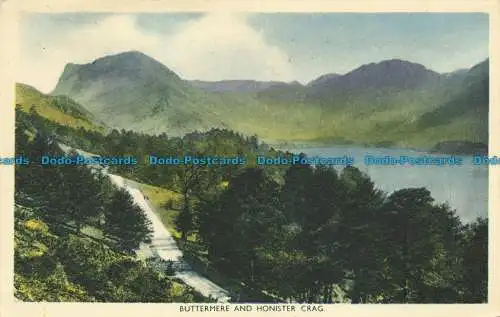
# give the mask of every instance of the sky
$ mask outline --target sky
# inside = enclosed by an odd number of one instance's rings
[[[69,13],[50,14],[46,13],[27,14],[20,22],[20,58],[17,81],[31,85],[46,93],[54,88],[66,63],[88,63],[102,56],[133,50],[138,50],[160,61],[184,79],[210,80],[241,79],[295,81],[306,83],[326,73],[346,73],[364,64],[395,58],[422,64],[428,68],[442,73],[470,67],[487,58],[489,49],[489,22],[487,14],[476,13],[262,13],[209,12],[205,13],[151,13],[129,14]]]

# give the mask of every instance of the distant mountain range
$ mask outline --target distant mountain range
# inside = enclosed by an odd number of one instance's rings
[[[180,135],[194,130],[203,131],[213,127],[228,128],[247,134],[255,134],[268,141],[274,142],[349,143],[370,145],[430,148],[439,142],[454,141],[465,141],[488,144],[488,106],[489,64],[487,60],[470,69],[446,74],[440,74],[421,65],[397,59],[363,65],[345,74],[326,74],[304,85],[297,82],[262,82],[250,80],[229,80],[214,82],[184,80],[160,62],[140,52],[131,51],[100,58],[89,64],[67,64],[51,96],[64,95],[73,99],[110,127],[129,129],[150,133],[166,133],[172,135]]]
[[[276,81],[267,82],[251,80],[234,80],[212,81],[207,81],[193,80],[189,83],[194,86],[208,92],[243,92],[241,93],[259,92],[270,88],[274,86],[283,86],[288,85],[288,83]]]

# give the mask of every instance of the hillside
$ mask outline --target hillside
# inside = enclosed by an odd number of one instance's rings
[[[64,127],[33,112],[27,113],[16,107],[16,154],[30,157],[31,165],[15,165],[14,252],[14,294],[18,301],[39,302],[187,302],[208,300],[168,272],[159,270],[154,262],[137,257],[134,251],[143,243],[150,241],[152,232],[148,220],[128,192],[121,190],[99,171],[90,169],[85,166],[53,166],[49,168],[39,162],[42,155],[61,157],[64,152],[54,143],[53,134],[59,142],[60,132],[71,131],[76,136],[95,135],[95,139],[105,140],[105,136],[94,131]]]
[[[458,121],[463,123],[461,132],[457,132],[456,138],[462,140],[470,140],[487,144],[488,138],[489,84],[489,63],[486,61],[477,65],[467,72],[465,77],[460,86],[460,92],[454,97],[434,110],[422,115],[417,122],[417,126],[423,129],[455,125]]]
[[[219,115],[211,111],[209,99],[205,98],[204,93],[193,88],[165,66],[153,59],[139,52],[128,52],[117,55],[104,57],[85,65],[67,64],[52,95],[68,95],[84,105],[112,127],[133,129],[137,131],[152,133],[169,132],[169,134],[181,134],[198,129],[207,129],[211,127],[221,127],[225,126]]]
[[[463,223],[451,206],[437,202],[426,188],[402,188],[391,193],[380,190],[369,176],[353,166],[340,170],[324,167],[314,168],[306,164],[290,166],[269,165],[264,168],[246,165],[174,165],[167,168],[144,164],[148,154],[180,156],[188,151],[194,156],[229,156],[237,153],[254,162],[256,155],[283,156],[288,154],[270,149],[254,137],[246,137],[233,131],[215,129],[205,133],[191,133],[180,138],[149,135],[130,131],[113,131],[106,135],[80,129],[67,128],[41,117],[35,112],[26,113],[16,108],[16,152],[34,159],[30,166],[16,165],[15,254],[15,297],[23,301],[173,302],[211,302],[171,275],[168,270],[159,271],[155,261],[142,261],[131,253],[143,243],[152,243],[150,223],[129,192],[121,190],[100,173],[83,166],[59,166],[47,168],[38,164],[40,155],[61,156],[62,152],[55,144],[61,137],[74,141],[67,144],[107,156],[135,156],[141,164],[109,166],[109,172],[143,183],[140,187],[159,214],[163,223],[177,237],[186,261],[196,270],[231,292],[233,301],[248,303],[278,302],[321,303],[483,303],[487,300],[488,219],[478,219],[470,224]],[[36,136],[29,140],[26,133]]]
[[[462,70],[449,74],[439,74],[422,65],[396,59],[363,65],[345,74],[325,74],[305,86],[295,82],[291,83],[244,81],[223,81],[217,82],[185,81],[161,63],[139,52],[133,51],[104,57],[84,65],[67,64],[52,95],[67,95],[80,103],[111,126],[149,133],[166,133],[170,135],[180,135],[193,131],[206,131],[212,128],[227,128],[249,135],[255,134],[269,142],[291,141],[329,143],[347,143],[420,148],[429,149],[439,142],[450,141],[488,142],[484,123],[487,118],[487,107],[472,116],[463,112],[479,100],[487,101],[487,90],[470,81],[469,71]],[[488,73],[474,71],[476,80],[482,84],[487,79]],[[462,106],[454,107],[458,102]]]
[[[106,125],[93,115],[93,114],[70,98],[66,96],[52,96],[41,93],[33,87],[19,83],[16,86],[16,104],[20,105],[23,111],[28,112],[33,108],[39,115],[47,119],[63,125],[75,128],[82,128],[99,132],[106,132]]]
[[[399,60],[391,60],[364,65],[344,75],[330,74],[322,76],[303,87],[285,90],[270,89],[259,93],[261,100],[277,103],[286,99],[279,96],[295,96],[295,100],[309,106],[309,112],[313,109],[321,113],[316,125],[314,141],[321,143],[348,143],[419,148],[428,149],[442,141],[478,142],[488,144],[488,61],[485,61],[466,71],[462,70],[448,74],[439,74],[421,65]],[[303,143],[311,140],[305,136],[294,140]]]
[[[90,236],[72,231],[71,227],[57,228],[55,223],[39,220],[41,211],[33,208],[15,205],[15,268],[14,279],[15,297],[19,300],[29,302],[47,301],[52,302],[167,302],[182,302],[203,301],[203,298],[189,287],[155,271],[154,266],[140,261],[134,257],[116,251]],[[145,279],[148,287],[138,287]]]

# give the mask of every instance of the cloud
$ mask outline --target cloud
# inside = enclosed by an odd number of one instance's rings
[[[228,79],[288,80],[293,80],[293,72],[287,55],[277,47],[266,42],[263,34],[250,27],[247,23],[246,16],[242,14],[222,13],[210,14],[198,20],[189,23],[176,34],[168,38],[167,49],[169,45],[173,48],[171,54],[166,54],[168,62],[178,68],[184,77],[191,79],[203,79],[207,80]]]
[[[108,17],[94,24],[86,25],[76,29],[62,30],[51,28],[47,30],[35,30],[34,34],[24,39],[31,42],[24,44],[21,55],[18,81],[30,84],[44,92],[48,92],[54,88],[58,78],[67,62],[80,63],[87,63],[102,56],[135,49],[150,53],[158,50],[154,49],[162,43],[157,37],[148,35],[139,31],[135,24],[135,17],[126,15]]]
[[[185,22],[177,28],[175,34],[166,34],[150,33],[138,27],[135,15],[112,15],[93,23],[65,29],[56,24],[45,28],[32,28],[24,38],[17,81],[32,85],[44,92],[48,92],[54,88],[65,64],[69,62],[78,63],[87,63],[102,56],[130,50],[139,50],[157,59],[186,79],[216,80],[225,79],[292,80],[294,75],[287,55],[277,47],[267,43],[263,35],[249,26],[246,15],[216,12],[208,14],[198,19]]]

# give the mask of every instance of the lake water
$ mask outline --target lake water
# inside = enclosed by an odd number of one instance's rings
[[[381,156],[391,156],[398,157],[402,155],[413,156],[450,156],[442,154],[432,154],[404,149],[396,149],[353,147],[339,147],[287,149],[291,152],[296,153],[304,152],[308,157],[318,156],[323,157],[338,157],[346,155],[354,158],[354,166],[367,173],[378,188],[389,193],[404,188],[424,187],[428,189],[435,200],[440,203],[446,202],[454,209],[464,222],[472,221],[478,217],[485,217],[488,213],[488,167],[483,165],[479,166],[472,164],[472,156],[456,156],[463,158],[463,165],[455,166],[446,165],[442,166],[399,166],[366,165],[364,159],[366,155]]]

